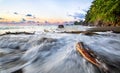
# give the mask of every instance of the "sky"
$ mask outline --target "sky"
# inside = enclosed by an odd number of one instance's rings
[[[18,22],[27,21],[44,22],[49,22],[53,23],[58,22],[73,21],[78,20],[83,20],[84,18],[84,16],[86,12],[89,8],[91,4],[92,0],[0,0],[0,22],[12,22],[10,21]]]

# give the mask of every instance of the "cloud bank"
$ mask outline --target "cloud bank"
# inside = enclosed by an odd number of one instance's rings
[[[87,10],[85,9],[80,9],[80,10],[75,12],[72,14],[68,14],[66,15],[74,18],[74,19],[83,20],[85,19],[85,14],[86,16]]]
[[[25,16],[32,17],[32,14],[28,14]]]
[[[67,15],[74,18],[75,19],[81,19],[81,20],[85,19],[85,14],[81,13],[74,13],[73,15],[71,14]]]
[[[0,17],[0,20],[4,20],[5,19]]]

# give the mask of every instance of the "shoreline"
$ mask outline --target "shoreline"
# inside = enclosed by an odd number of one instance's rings
[[[39,31],[43,32],[50,33],[48,32],[57,33],[62,33],[75,34],[80,34],[81,33],[87,35],[93,35],[98,33],[96,32],[108,32],[109,31],[113,33],[120,33],[120,26],[118,27],[90,27],[88,26],[84,27],[86,26],[81,27],[77,26],[79,27],[73,26],[69,26],[71,27],[67,26],[64,26],[64,28],[58,28],[51,30],[44,28],[43,31],[37,29],[37,30],[33,28],[33,30],[32,31],[28,31],[23,29],[25,31],[17,31],[17,28],[16,31],[10,31],[8,28],[8,31],[3,32],[5,33],[0,33],[0,36],[5,35],[12,34],[16,35],[21,34],[35,34],[35,32],[41,32]],[[85,27],[85,30],[80,30],[83,29],[84,29]],[[72,29],[70,28],[72,27]]]
[[[120,26],[116,27],[96,27],[88,28],[87,31],[94,32],[104,32],[111,31],[115,33],[120,33]]]

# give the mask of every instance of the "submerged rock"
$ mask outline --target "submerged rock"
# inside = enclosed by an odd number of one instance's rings
[[[11,73],[23,73],[22,69],[18,69],[20,70],[17,70]]]

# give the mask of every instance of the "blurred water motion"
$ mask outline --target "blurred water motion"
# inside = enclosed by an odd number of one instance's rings
[[[22,69],[23,73],[104,73],[102,70],[93,65],[87,61],[77,52],[75,47],[76,43],[80,41],[85,43],[109,66],[109,69],[111,73],[120,73],[120,34],[111,33],[107,34],[109,33],[98,35],[90,36],[86,36],[82,34],[69,34],[61,33],[63,34],[55,33],[38,33],[40,34],[30,35],[8,35],[0,36],[0,73],[10,73],[17,70]]]

